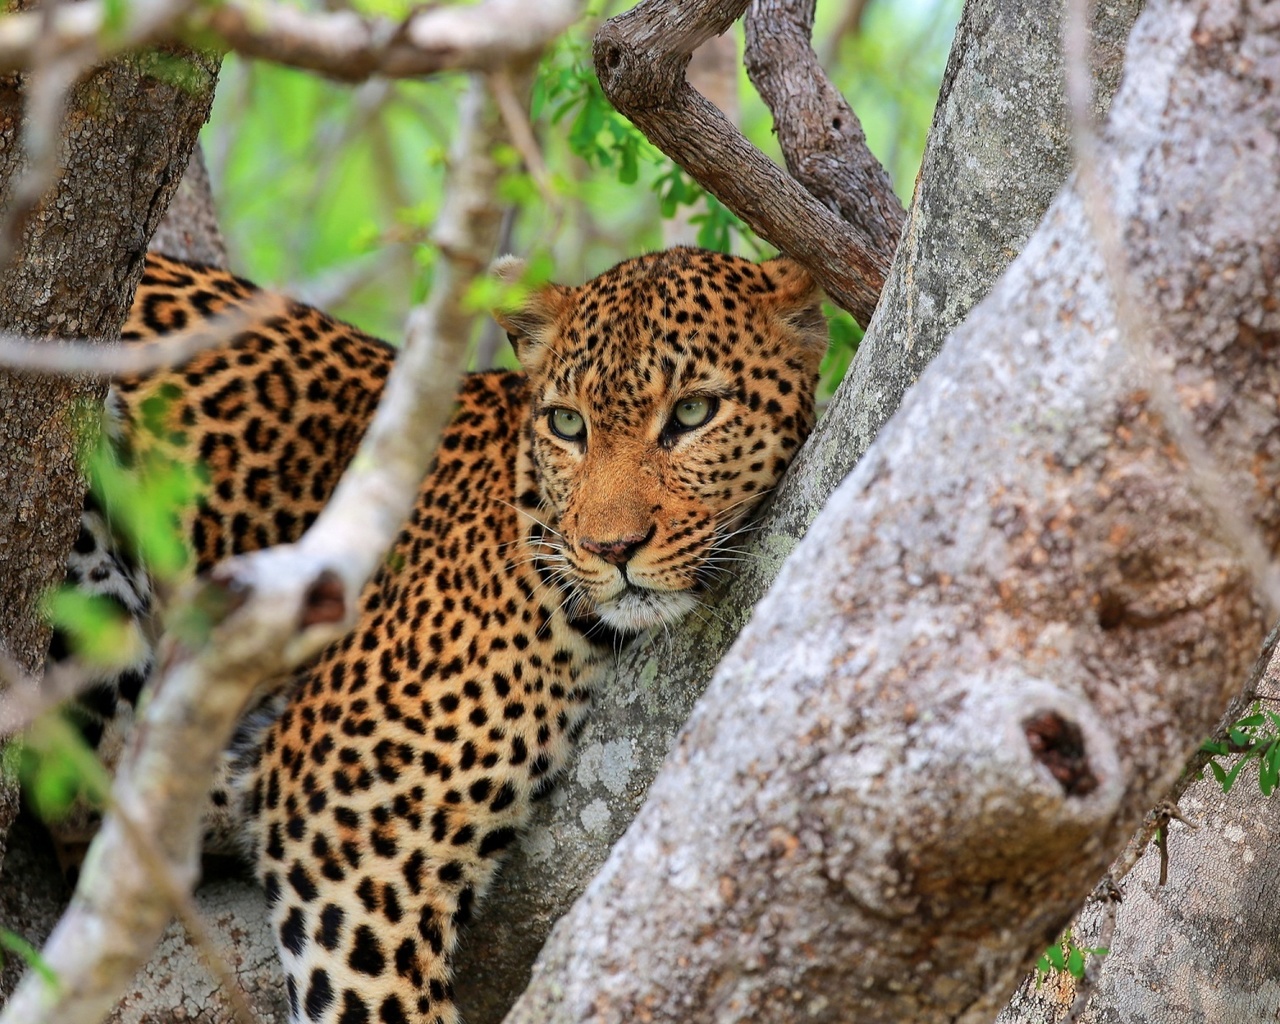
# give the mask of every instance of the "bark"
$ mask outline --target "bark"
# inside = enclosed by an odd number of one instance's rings
[[[24,106],[28,100],[26,76],[0,76],[0,212],[7,235],[0,243],[8,263],[0,272],[0,329],[40,338],[71,336],[108,338],[119,332],[140,268],[146,241],[167,204],[211,102],[218,62],[207,56],[181,55],[179,65],[189,73],[185,82],[159,76],[155,54],[121,60],[100,69],[70,91],[62,124],[31,124]],[[77,457],[86,406],[102,398],[102,384],[73,377],[41,378],[0,369],[0,566],[0,649],[28,674],[39,674],[49,633],[39,609],[43,593],[60,579],[66,553],[76,532],[83,492]],[[26,155],[40,133],[53,136],[57,164],[34,206],[27,202],[24,183],[34,180]],[[0,852],[17,807],[15,784],[7,776],[0,784]]]
[[[807,191],[847,222],[862,231],[886,257],[892,257],[906,216],[886,171],[870,151],[858,117],[819,65],[811,40],[816,0],[756,0],[747,11],[745,63],[752,81],[771,110],[788,171]]]
[[[637,813],[654,776],[714,670],[792,548],[849,468],[859,408],[842,390],[802,452],[768,512],[733,585],[706,610],[671,632],[624,650],[616,677],[598,696],[595,714],[583,737],[577,761],[544,806],[537,825],[500,875],[476,924],[464,938],[458,961],[459,1000],[469,1024],[490,1024],[501,1019],[526,982],[529,967],[555,921],[569,908]],[[1071,165],[1061,90],[1061,55],[1056,33],[1037,31],[1044,18],[1061,19],[1058,0],[1025,2],[969,0],[959,29],[914,206],[928,210],[931,261],[916,262],[906,245],[897,258],[880,314],[850,372],[866,375],[868,362],[889,361],[887,392],[878,412],[886,420],[918,370],[901,364],[895,346],[875,344],[876,332],[907,330],[936,353],[944,336],[910,284],[946,295],[948,272],[956,283],[951,312],[958,319],[992,284],[1041,217]],[[1035,186],[1007,188],[1015,174],[1002,153],[973,130],[973,125],[998,121],[1001,134],[1029,146],[1047,130],[1055,141],[1037,151],[1037,162],[1019,169]],[[1118,52],[1141,4],[1132,0],[1110,7],[1097,29],[1102,54]],[[1118,78],[1119,60],[1108,60],[1094,68],[1100,103],[1108,104]],[[995,220],[975,229],[971,207],[995,207],[1004,246],[993,250],[987,242]],[[944,173],[953,163],[972,169],[958,181]],[[985,35],[991,46],[973,45]]]
[[[197,146],[192,152],[187,169],[177,190],[149,245],[149,249],[180,260],[224,268],[228,267],[226,247],[219,224],[210,181],[202,150]]]
[[[1198,827],[1175,823],[1170,828],[1167,884],[1160,884],[1160,856],[1150,845],[1122,884],[1124,897],[1117,909],[1109,954],[1095,964],[1100,970],[1087,1007],[1078,1019],[1086,1024],[1215,1024],[1219,1022],[1272,1020],[1280,1014],[1280,986],[1275,982],[1274,952],[1280,942],[1280,927],[1273,912],[1278,888],[1273,838],[1280,823],[1280,802],[1262,795],[1253,770],[1247,768],[1228,795],[1211,776],[1192,781],[1178,799],[1183,815]],[[1057,1024],[1067,1019],[1078,993],[1070,975],[1053,975],[1040,984],[1028,977],[998,1019],[999,1024]],[[1090,902],[1072,928],[1074,941],[1081,947],[1096,947],[1106,908]],[[1256,690],[1269,709],[1280,696],[1280,657],[1271,652]]]
[[[108,338],[119,332],[140,271],[146,244],[179,180],[211,100],[217,64],[205,55],[182,59],[192,78],[181,85],[158,77],[154,55],[118,61],[94,73],[72,92],[62,130],[64,170],[48,195],[26,220],[0,295],[0,328],[38,338],[64,336]],[[48,629],[37,613],[41,593],[59,576],[76,524],[81,490],[75,458],[77,439],[71,404],[101,397],[101,386],[72,378],[37,380],[0,372],[0,482],[0,518],[8,524],[0,554],[0,604],[6,611],[0,630],[6,648],[28,671],[39,672]],[[0,82],[0,209],[10,212],[9,200],[24,164],[23,82],[14,76]]]
[[[1280,33],[1273,14],[1172,0],[1148,6],[1130,43],[1128,83],[1112,110],[1100,168],[1127,244],[1128,288],[1143,308],[1155,351],[1149,365],[1135,364],[1118,338],[1108,282],[1079,199],[1070,189],[1056,202],[1021,257],[951,340],[800,545],[718,673],[639,817],[577,906],[558,926],[509,1021],[742,1020],[976,1021],[990,1019],[1104,868],[1242,682],[1263,635],[1254,574],[1153,404],[1154,374],[1168,374],[1200,439],[1268,550],[1280,540],[1274,395],[1280,383],[1280,186],[1271,170],[1280,147]]]
[[[736,38],[732,32],[708,39],[692,53],[687,75],[691,87],[704,96],[736,127],[740,122],[740,102],[738,85],[739,63]],[[697,245],[698,226],[692,223],[692,218],[706,211],[706,203],[700,200],[695,206],[679,208],[673,217],[662,222],[662,237],[664,246]]]
[[[536,62],[543,39],[559,34],[578,17],[581,0],[548,0],[533,7],[520,0],[490,0],[472,7],[430,6],[414,10],[401,20],[359,15],[350,10],[305,11],[289,5],[257,2],[243,5],[233,0],[211,7],[188,0],[137,0],[123,13],[106,0],[84,0],[49,12],[8,15],[0,21],[0,72],[31,68],[44,53],[74,54],[91,64],[107,59],[111,54],[150,44],[185,40],[204,47],[217,45],[249,57],[310,70],[350,83],[374,77],[418,77],[445,71],[497,71],[509,65]],[[522,40],[512,39],[511,24],[523,26]]]

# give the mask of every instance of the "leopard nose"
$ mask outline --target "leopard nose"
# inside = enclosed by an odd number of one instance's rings
[[[608,541],[583,539],[579,542],[580,546],[613,565],[621,567],[631,560],[634,555],[651,537],[653,533],[653,528],[645,535],[634,534]]]

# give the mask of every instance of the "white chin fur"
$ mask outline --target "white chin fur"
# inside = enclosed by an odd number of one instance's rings
[[[604,602],[597,606],[597,613],[604,622],[614,629],[628,633],[637,633],[662,624],[673,624],[698,605],[698,599],[689,592],[664,592],[648,590],[627,590],[617,597]]]

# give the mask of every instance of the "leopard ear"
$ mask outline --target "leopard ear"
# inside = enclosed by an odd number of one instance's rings
[[[775,314],[795,338],[801,350],[817,364],[825,353],[829,339],[827,321],[822,308],[823,292],[808,270],[798,262],[788,256],[779,256],[760,264],[772,289],[765,297],[765,302],[773,307]]]
[[[571,290],[561,285],[547,283],[530,290],[515,305],[501,307],[492,311],[495,319],[507,334],[521,364],[527,372],[534,373],[544,363],[550,333],[559,317],[569,305]],[[509,285],[519,285],[526,271],[525,261],[507,254],[492,264],[491,272],[499,281]]]

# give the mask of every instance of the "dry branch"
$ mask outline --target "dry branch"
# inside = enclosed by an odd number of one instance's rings
[[[684,74],[692,52],[706,40],[727,30],[746,8],[746,0],[700,0],[693,2],[646,0],[633,9],[606,22],[595,35],[594,60],[601,86],[612,103],[658,147],[765,239],[808,266],[832,298],[864,325],[869,322],[889,267],[889,258],[860,230],[842,220],[756,148],[713,105],[690,86]]]
[[[238,716],[258,681],[281,677],[344,633],[354,619],[359,592],[405,519],[452,403],[454,385],[464,364],[470,315],[462,312],[463,293],[476,272],[490,260],[500,214],[492,198],[499,172],[488,156],[501,137],[499,119],[474,83],[460,118],[459,144],[451,170],[449,198],[436,230],[441,259],[431,297],[410,323],[407,339],[365,440],[326,510],[298,544],[270,549],[224,563],[196,587],[195,598],[210,609],[213,624],[201,647],[171,646],[135,737],[118,770],[112,798],[120,813],[109,813],[86,862],[72,905],[45,947],[44,956],[61,982],[52,992],[38,974],[26,977],[0,1016],[4,1024],[91,1024],[106,1014],[149,951],[174,909],[138,863],[138,837],[163,858],[170,873],[188,887],[195,879],[203,796]]]
[[[816,0],[757,0],[749,6],[745,20],[746,45],[744,58],[748,74],[770,110],[789,172],[796,180],[846,222],[863,232],[887,259],[892,259],[905,219],[905,212],[894,191],[889,175],[869,149],[859,119],[838,89],[833,86],[819,62],[811,41]]]
[[[109,31],[109,5],[103,0],[85,0],[81,3],[60,5],[47,25],[39,11],[0,17],[0,72],[27,69],[41,52],[72,53],[101,60],[124,49],[178,39],[317,72],[343,81],[359,81],[373,76],[414,77],[450,70],[489,71],[534,60],[546,44],[579,16],[582,0],[548,0],[532,5],[523,0],[488,0],[473,7],[429,6],[417,9],[401,21],[359,15],[351,11],[308,11],[280,3],[230,0],[198,9],[188,2],[150,0],[130,6],[130,17],[123,29]]]
[[[811,528],[714,679],[642,812],[584,897],[557,929],[510,1024],[647,1020],[979,1021],[990,1018],[1083,895],[1244,679],[1262,636],[1261,601],[1245,556],[1186,472],[1185,459],[1118,338],[1111,290],[1078,194],[1068,189],[995,291],[954,334],[874,447]],[[1279,458],[1269,440],[1280,427],[1280,182],[1268,169],[1280,144],[1280,41],[1265,12],[1173,0],[1149,4],[1133,34],[1129,80],[1113,107],[1098,174],[1111,184],[1131,281],[1154,330],[1157,371],[1169,374],[1188,416],[1270,551],[1280,543]]]

